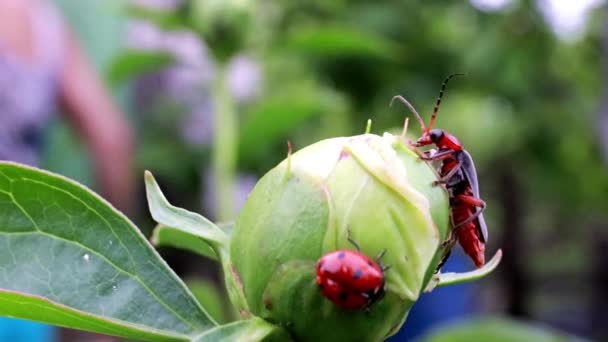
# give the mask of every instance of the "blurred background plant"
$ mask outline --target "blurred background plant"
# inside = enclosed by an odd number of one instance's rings
[[[608,338],[608,188],[608,82],[608,30],[605,24],[603,0],[568,1],[560,0],[383,1],[339,0],[333,1],[175,0],[97,1],[57,0],[59,6],[101,72],[129,112],[137,133],[137,174],[148,168],[155,173],[173,203],[219,220],[231,220],[258,177],[285,157],[287,139],[299,148],[324,138],[362,133],[366,119],[374,119],[373,132],[399,129],[407,112],[403,107],[387,107],[392,95],[402,94],[424,115],[429,115],[444,76],[465,71],[467,77],[451,81],[436,125],[456,135],[475,158],[490,231],[490,252],[500,246],[506,255],[496,274],[481,283],[437,291],[422,298],[395,341],[420,336],[438,324],[435,320],[462,319],[479,313],[506,316],[549,325],[570,333],[600,340]],[[68,130],[60,122],[54,126],[43,167],[90,184],[92,177],[86,156]],[[174,269],[212,284],[221,281],[212,265],[190,254],[165,250]],[[447,268],[472,268],[460,253],[455,253]],[[146,217],[142,190],[140,217]],[[229,315],[218,310],[217,317]]]

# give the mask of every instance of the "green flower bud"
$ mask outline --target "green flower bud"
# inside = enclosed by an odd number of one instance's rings
[[[385,339],[399,329],[413,304],[427,285],[443,253],[440,247],[447,235],[449,220],[448,195],[443,187],[431,185],[437,176],[434,170],[406,145],[401,137],[385,133],[383,137],[370,134],[324,140],[298,151],[269,172],[258,182],[237,219],[230,245],[230,254],[233,265],[239,276],[250,311],[267,320],[281,325],[297,339],[304,341],[328,340],[335,341],[376,341]],[[390,268],[385,273],[385,296],[365,310],[341,310],[322,295],[315,281],[315,263],[324,254],[340,249],[356,249],[347,239],[348,233],[366,255],[373,257],[386,250],[381,262]]]

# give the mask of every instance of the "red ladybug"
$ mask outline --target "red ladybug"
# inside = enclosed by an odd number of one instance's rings
[[[321,257],[318,262],[316,268],[316,281],[320,288],[323,295],[334,303],[338,307],[350,310],[359,310],[364,309],[382,296],[384,292],[384,270],[378,263],[359,251],[349,250],[337,250]]]

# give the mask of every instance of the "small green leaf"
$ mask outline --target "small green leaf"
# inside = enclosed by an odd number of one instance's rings
[[[218,261],[218,257],[211,245],[208,244],[205,240],[198,236],[189,233],[180,229],[158,224],[153,231],[151,240],[154,245],[162,247],[164,246],[187,250],[205,257]],[[232,221],[228,223],[217,223],[218,227],[227,234],[230,235],[234,224]]]
[[[63,177],[40,170],[8,162],[0,162],[0,289],[4,291],[3,299],[12,305],[0,305],[0,314],[46,322],[63,326],[124,336],[133,336],[133,331],[145,330],[161,339],[174,336],[185,338],[202,333],[216,325],[181,281],[170,269],[131,222],[102,199],[84,187]],[[38,310],[30,309],[34,303]]]
[[[439,278],[436,285],[437,287],[456,284],[468,282],[472,281],[477,280],[484,277],[493,271],[498,265],[502,257],[502,251],[499,249],[492,258],[489,262],[488,262],[482,267],[473,271],[461,273],[455,273],[451,272],[439,274]]]
[[[196,235],[194,235],[180,229],[166,226],[161,224],[158,224],[153,231],[151,241],[156,247],[171,247],[186,250],[217,261],[219,260],[217,255],[211,246],[203,239]]]
[[[181,230],[189,235],[197,236],[213,246],[215,248],[227,249],[229,236],[216,225],[202,216],[198,214],[179,208],[173,206],[167,201],[151,173],[146,171],[145,175],[146,189],[149,206],[151,214],[155,221],[167,227],[171,227]]]
[[[162,193],[159,187],[151,173],[146,171],[145,175],[147,196],[151,213],[154,219],[159,223],[167,227],[175,227],[175,229],[179,229],[187,235],[181,235],[182,238],[189,239],[197,237],[211,246],[221,265],[224,273],[224,278],[229,297],[234,306],[244,318],[249,316],[249,310],[240,279],[234,268],[230,259],[228,248],[230,236],[217,225],[198,214],[170,205]],[[190,241],[189,247],[196,248]],[[231,223],[226,225],[231,227]]]
[[[253,319],[239,321],[220,326],[217,327],[206,332],[192,340],[192,342],[253,342],[264,341],[272,335],[275,335],[276,341],[291,341],[291,340],[280,327],[271,324],[260,318],[251,318]]]
[[[116,57],[110,67],[108,74],[108,82],[113,86],[117,86],[141,74],[148,72],[156,71],[163,67],[170,65],[174,60],[172,56],[168,53],[162,52],[154,52],[135,50],[126,50]]]

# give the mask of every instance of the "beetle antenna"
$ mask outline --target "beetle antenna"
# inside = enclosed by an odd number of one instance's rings
[[[405,141],[409,123],[409,117],[406,117],[404,123],[402,132],[401,137],[402,140]]]
[[[446,86],[450,79],[456,76],[463,76],[466,74],[460,73],[456,73],[450,75],[445,79],[443,83],[433,111],[429,124],[427,131],[428,131],[432,128],[436,118],[441,102]]]
[[[397,100],[401,101],[416,117],[421,127],[421,131],[426,131],[424,122],[419,114],[416,110],[404,97],[400,95],[397,95],[392,98],[390,103],[389,106],[392,106],[393,102]]]
[[[361,250],[359,245],[352,239],[351,234],[350,227],[348,227],[347,230],[347,239],[350,243],[354,245],[358,252],[359,251]]]

